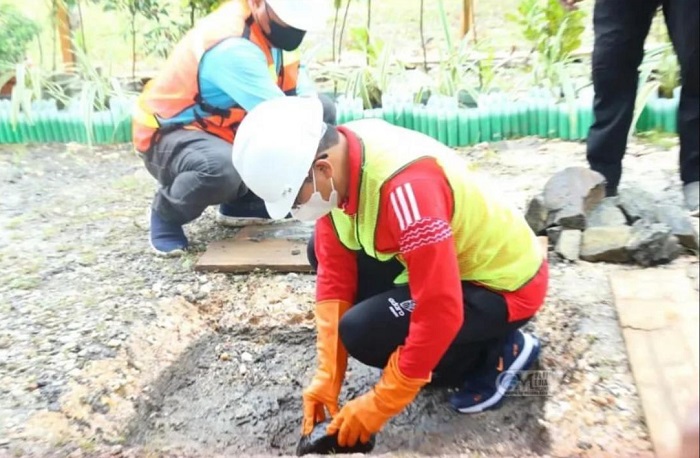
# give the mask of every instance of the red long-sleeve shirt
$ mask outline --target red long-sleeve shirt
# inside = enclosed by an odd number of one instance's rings
[[[445,174],[433,158],[424,158],[413,163],[393,176],[382,188],[375,241],[377,251],[398,253],[405,261],[409,274],[409,290],[415,305],[410,317],[409,331],[399,362],[401,373],[412,378],[427,378],[445,353],[465,320],[461,281],[456,250],[450,223],[454,205],[453,195]],[[318,220],[315,231],[315,252],[318,260],[317,283],[317,301],[332,300],[355,301],[357,285],[357,271],[356,254],[342,245],[335,232],[329,215]],[[513,321],[532,316],[543,303],[548,283],[548,266],[545,259],[538,273],[521,288],[513,292],[502,292],[508,307],[508,319]],[[345,213],[352,215],[357,214],[361,163],[361,145],[355,134],[342,126],[337,129],[347,138],[350,174],[347,199],[341,205]]]
[[[416,306],[411,314],[409,331],[399,363],[400,371],[408,377],[425,378],[435,367],[461,327],[464,319],[461,283],[454,242],[449,224],[454,204],[451,191],[444,173],[433,159],[427,158],[414,163],[390,179],[382,191],[375,244],[378,251],[400,253],[405,261],[409,272],[409,289]],[[355,253],[345,248],[336,236],[330,217],[320,218],[316,225],[315,246],[319,266],[317,274],[317,301],[336,299],[354,302],[357,284],[357,269]],[[350,171],[348,199],[343,206],[345,213],[354,214],[357,210],[360,163],[360,144],[354,134],[341,127],[340,131],[348,138]]]

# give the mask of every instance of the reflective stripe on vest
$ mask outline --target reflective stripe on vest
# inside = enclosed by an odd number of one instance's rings
[[[378,252],[375,243],[381,193],[385,184],[394,176],[411,164],[423,158],[434,158],[444,172],[452,191],[454,202],[454,210],[450,224],[455,242],[461,280],[479,282],[496,290],[515,291],[535,275],[542,261],[541,248],[534,233],[519,212],[500,202],[476,176],[469,172],[467,163],[449,148],[429,137],[376,119],[347,122],[344,126],[357,134],[363,146],[358,208],[357,215],[349,216],[340,209],[333,209],[331,216],[337,236],[345,247],[352,250],[362,250],[370,256],[383,262],[396,257],[403,263],[399,253]],[[396,279],[397,284],[407,283],[407,271]]]
[[[159,75],[148,83],[138,99],[133,111],[133,139],[135,148],[141,152],[146,153],[162,133],[183,127],[204,130],[229,142],[233,142],[235,131],[246,113],[240,106],[216,107],[204,103],[200,98],[197,74],[200,62],[207,51],[226,39],[238,37],[246,38],[259,47],[266,57],[271,79],[287,94],[295,94],[299,61],[297,52],[283,53],[278,68],[272,56],[270,47],[259,26],[253,22],[246,0],[233,0],[222,5],[215,11],[198,22],[177,45]]]

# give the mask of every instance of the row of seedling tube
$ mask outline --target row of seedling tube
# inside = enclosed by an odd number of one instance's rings
[[[459,108],[450,103],[414,104],[404,99],[385,99],[382,108],[363,109],[359,99],[339,99],[337,106],[338,124],[365,118],[381,118],[392,124],[421,132],[451,147],[458,147],[528,136],[569,140],[584,140],[593,121],[592,100],[578,100],[576,104],[556,103],[545,97],[536,97],[515,101],[501,97],[481,98],[478,108]],[[59,111],[54,101],[38,101],[33,104],[30,116],[21,112],[13,121],[10,101],[0,99],[0,143],[17,143],[72,142],[100,144],[124,143],[131,141],[131,100],[110,100],[110,110],[91,113],[87,118],[77,107]],[[636,124],[636,131],[656,130],[675,134],[678,97],[672,99],[650,98]]]

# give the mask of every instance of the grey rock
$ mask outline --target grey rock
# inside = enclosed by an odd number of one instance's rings
[[[557,243],[562,232],[562,228],[558,226],[553,226],[549,228],[547,228],[546,233],[549,242],[552,246],[556,246]]]
[[[583,232],[580,257],[581,259],[592,262],[603,262],[624,263],[629,262],[630,257],[626,247],[631,235],[631,226],[616,226],[614,227],[595,227],[587,229]]]
[[[531,228],[537,235],[541,235],[546,228],[547,227],[548,211],[544,204],[544,200],[542,196],[535,196],[529,202],[525,216],[527,222]]]
[[[655,223],[655,200],[652,194],[638,187],[632,187],[620,190],[618,197],[619,206],[627,218],[629,225],[643,218]]]
[[[631,229],[631,234],[627,244],[627,249],[632,259],[638,264],[645,267],[669,263],[678,257],[681,252],[681,248],[676,237],[671,232],[671,228],[665,224],[661,223],[653,223],[644,219],[641,219],[634,223]]]
[[[658,205],[655,209],[655,220],[670,227],[671,232],[678,240],[681,245],[692,250],[698,250],[698,235],[687,212],[676,206],[670,205]]]
[[[556,245],[556,252],[565,259],[571,261],[579,260],[581,246],[582,232],[578,230],[563,230]]]
[[[613,197],[603,199],[599,205],[593,209],[587,219],[587,228],[595,227],[614,226],[623,226],[627,224],[627,220],[623,212],[618,206],[618,198]]]
[[[584,230],[586,226],[586,216],[605,198],[605,185],[606,181],[602,174],[583,167],[569,167],[557,173],[546,183],[544,191],[544,204],[549,212],[548,219],[548,226],[557,225],[570,229]]]

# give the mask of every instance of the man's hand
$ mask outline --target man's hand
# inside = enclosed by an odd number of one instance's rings
[[[326,408],[331,417],[335,417],[339,413],[338,402],[338,394],[333,384],[317,376],[303,392],[303,418],[302,435],[308,435],[316,424],[326,419]]]
[[[347,352],[343,346],[338,333],[339,320],[352,304],[348,302],[333,300],[329,300],[316,303],[315,314],[317,333],[317,347],[318,367],[311,383],[303,393],[303,410],[302,435],[308,435],[316,423],[326,419],[324,407],[333,417],[338,411],[338,398],[347,366]]]
[[[391,356],[384,370],[381,378],[373,390],[347,403],[327,428],[327,433],[331,435],[338,433],[338,445],[350,447],[354,446],[358,440],[364,443],[369,442],[370,436],[380,431],[383,426],[388,420],[402,411],[415,397],[423,386],[428,383],[431,379],[411,379],[404,376],[399,370],[398,363],[401,346]]]

